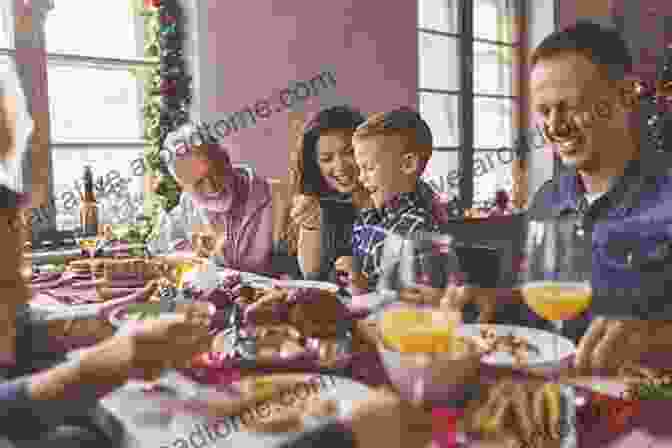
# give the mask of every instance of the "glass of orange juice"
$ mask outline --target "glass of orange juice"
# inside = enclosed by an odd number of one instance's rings
[[[455,330],[459,323],[459,317],[455,314],[431,308],[401,306],[390,308],[383,313],[379,321],[379,331],[383,342],[388,348],[403,353],[440,353],[451,352],[454,347],[454,339]]]
[[[563,322],[576,318],[590,307],[592,300],[591,276],[592,256],[590,237],[583,232],[580,217],[567,216],[544,220],[530,220],[528,223],[526,243],[524,251],[526,263],[521,270],[521,293],[526,304],[539,316],[553,323],[557,334],[554,340],[555,357],[560,362],[557,350],[559,336],[562,332]]]

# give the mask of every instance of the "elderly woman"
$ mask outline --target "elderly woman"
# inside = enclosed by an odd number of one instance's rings
[[[30,295],[21,275],[22,253],[25,225],[22,210],[27,201],[25,196],[0,183],[0,245],[3,249],[3,256],[0,260],[0,379],[0,446],[21,447],[92,447],[99,448],[120,446],[123,434],[119,423],[99,406],[99,398],[125,383],[133,370],[146,372],[148,379],[167,365],[189,361],[207,342],[208,319],[198,319],[190,315],[163,321],[143,322],[134,329],[119,333],[97,345],[84,350],[77,359],[67,360],[64,353],[55,352],[48,342],[46,328],[38,322],[27,304]],[[7,157],[16,157],[17,137],[22,131],[16,129],[17,120],[12,120],[13,113],[6,104],[25,109],[18,96],[6,100],[6,95],[14,95],[0,87],[0,154],[4,163]],[[16,179],[16,174],[8,170],[3,173],[8,179]]]
[[[191,250],[200,252],[199,236],[206,235],[211,242],[200,255],[214,254],[221,265],[242,271],[261,273],[272,273],[274,213],[285,207],[275,183],[255,175],[253,168],[233,167],[227,150],[211,136],[203,133],[199,127],[188,124],[167,138],[167,146],[174,152],[169,169],[183,189],[179,204],[168,213],[161,213],[157,237],[149,246],[156,252],[167,252],[173,250]]]
[[[300,268],[305,278],[313,280],[335,280],[334,264],[337,258],[351,253],[351,233],[356,211],[370,205],[370,199],[358,181],[359,173],[354,161],[352,135],[356,127],[366,119],[360,112],[347,106],[338,106],[323,110],[306,123],[290,158],[290,192],[293,196],[292,208],[282,237],[287,253],[298,258]]]

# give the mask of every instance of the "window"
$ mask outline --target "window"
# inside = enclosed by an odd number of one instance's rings
[[[469,208],[492,200],[497,189],[512,190],[511,162],[513,146],[517,132],[514,128],[520,122],[516,82],[521,38],[515,24],[524,11],[522,0],[418,0],[418,110],[431,127],[434,136],[435,152],[425,172],[425,178],[441,191],[459,196],[462,207]]]
[[[127,222],[142,210],[143,180],[134,177],[132,163],[143,154],[146,144],[143,137],[143,72],[157,62],[144,59],[144,19],[133,11],[128,1],[106,2],[103,21],[100,9],[90,7],[87,2],[67,0],[56,2],[55,8],[48,14],[45,26],[52,153],[52,175],[57,213],[57,228],[72,229],[78,224],[79,215],[77,203],[84,165],[91,165],[95,179],[102,178],[103,189],[98,192],[101,207],[100,222],[105,223]]]

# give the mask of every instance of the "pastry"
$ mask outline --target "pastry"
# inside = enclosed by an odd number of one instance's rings
[[[150,280],[158,278],[164,271],[163,263],[153,260],[149,260],[141,258],[131,258],[127,259],[116,260],[114,259],[106,260],[104,264],[104,277],[108,280]]]
[[[68,266],[70,271],[80,274],[87,274],[91,273],[91,269],[90,260],[76,260],[70,262]]]
[[[93,274],[96,279],[102,278],[104,277],[104,273],[105,261],[101,259],[97,259],[92,262],[91,263],[91,270]]]
[[[339,323],[347,316],[347,307],[342,303],[334,292],[320,289],[298,289],[292,293],[289,299],[290,304],[289,323],[295,326],[305,337],[326,338],[338,336]]]

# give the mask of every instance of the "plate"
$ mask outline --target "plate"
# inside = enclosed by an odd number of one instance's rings
[[[173,316],[177,313],[172,312],[170,313],[161,312],[162,304],[158,302],[152,302],[148,303],[132,303],[115,309],[110,313],[108,318],[111,324],[117,328],[121,327],[131,320],[127,315],[134,313],[147,313],[149,317]],[[214,304],[209,304],[210,314],[214,314],[216,310]]]
[[[339,286],[335,284],[327,282],[314,281],[296,280],[273,280],[272,284],[279,287],[284,288],[291,289],[308,288],[324,290],[336,293],[340,290]]]
[[[510,325],[482,324],[465,324],[457,328],[458,335],[467,336],[479,336],[482,329],[493,329],[498,336],[515,335],[535,345],[539,350],[538,354],[530,351],[528,361],[517,365],[513,356],[504,352],[496,352],[484,357],[483,362],[490,365],[511,367],[548,368],[556,367],[576,353],[576,347],[572,341],[564,337],[542,330],[526,327]],[[554,345],[556,335],[558,339],[558,358],[555,354]]]
[[[242,282],[246,283],[255,288],[271,287],[276,280],[272,278],[257,274],[232,270],[227,268],[217,268],[216,274],[219,280],[224,280],[235,274],[239,274]],[[190,270],[183,275],[183,282],[193,284],[197,274],[197,270]]]
[[[346,417],[351,414],[353,404],[369,394],[372,389],[362,384],[342,377],[325,375],[297,375],[305,380],[293,391],[276,400],[260,404],[237,416],[209,420],[203,416],[179,411],[180,402],[171,407],[176,409],[168,424],[161,424],[160,419],[141,418],[141,414],[158,414],[161,409],[159,401],[169,402],[173,398],[169,395],[148,395],[141,392],[145,384],[140,382],[130,382],[118,390],[107,395],[102,401],[103,406],[119,419],[132,437],[129,438],[127,448],[194,446],[195,447],[225,447],[264,448],[281,444],[293,437],[296,433],[264,434],[250,431],[245,429],[243,422],[268,414],[269,410],[285,402],[299,403],[315,396],[336,401],[339,416]],[[206,402],[209,397],[226,396],[222,393],[210,387],[194,385],[197,390],[196,401],[201,396]],[[305,418],[303,423],[307,430],[323,423],[321,419]]]
[[[234,335],[230,333],[222,337],[222,352],[211,354],[220,359],[223,366],[228,367],[243,367],[248,368],[252,367],[283,368],[301,367],[310,370],[338,370],[347,367],[352,359],[352,339],[348,334],[337,339],[337,356],[333,363],[323,364],[318,361],[318,340],[313,338],[307,340],[304,346],[307,351],[288,357],[265,357],[261,359],[257,359],[254,342],[240,344],[241,356],[221,358],[226,354],[233,352]]]

